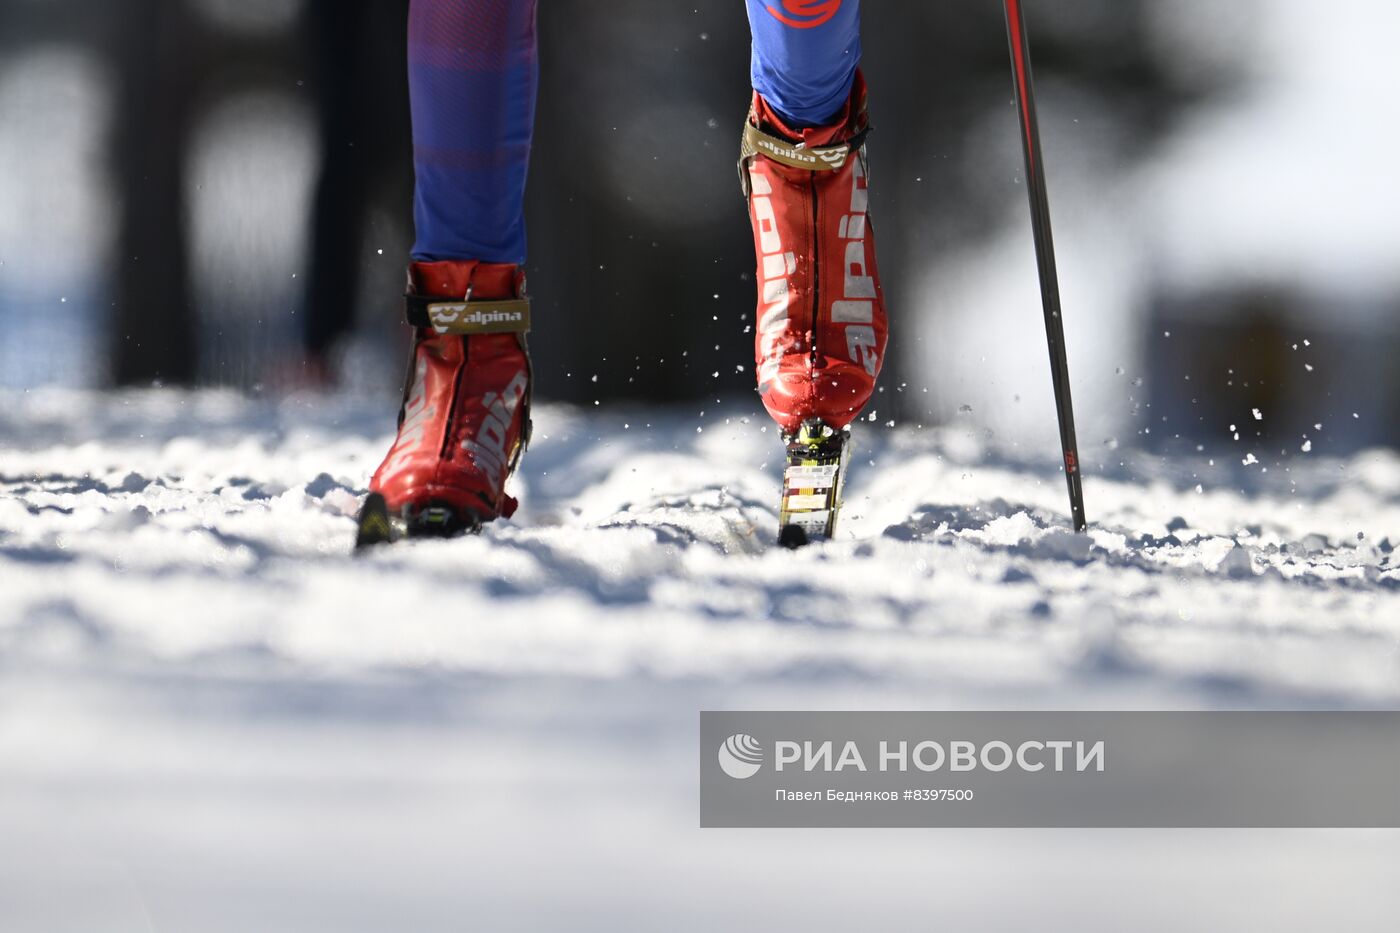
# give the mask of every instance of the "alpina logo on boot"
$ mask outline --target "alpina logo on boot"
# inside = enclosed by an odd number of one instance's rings
[[[756,144],[759,148],[764,149],[775,155],[790,160],[808,163],[815,163],[818,159],[808,151],[791,146],[783,146],[769,139],[759,139]]]
[[[786,145],[765,134],[755,134],[751,145],[781,162],[799,167],[818,167],[819,162],[835,170],[843,168],[852,151],[846,146],[815,148]]]
[[[518,324],[524,322],[524,313],[516,311],[488,310],[472,310],[467,302],[458,304],[434,304],[429,306],[429,313],[433,329],[441,335],[464,327],[479,328],[501,323]]]

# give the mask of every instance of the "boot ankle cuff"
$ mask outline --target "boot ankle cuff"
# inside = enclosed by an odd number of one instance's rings
[[[412,263],[408,270],[409,291],[417,295],[455,299],[464,299],[470,289],[473,298],[487,300],[513,299],[524,295],[524,274],[519,265],[506,263],[484,263],[474,260],[450,260]]]

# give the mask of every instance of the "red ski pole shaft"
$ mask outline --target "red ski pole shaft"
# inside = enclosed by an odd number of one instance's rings
[[[1033,229],[1063,456],[1074,528],[1081,532],[1087,527],[1063,325],[1059,286],[1035,99],[1030,52],[1021,0],[1005,0],[1017,108],[1020,117]]]

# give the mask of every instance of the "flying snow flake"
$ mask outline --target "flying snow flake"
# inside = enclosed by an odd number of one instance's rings
[[[1302,452],[1307,453],[1311,452],[1313,448],[1312,440],[1305,440],[1305,441],[1300,448]]]
[[[1243,465],[1248,466],[1258,464],[1259,462],[1254,454],[1250,453],[1241,461]]]
[[[1253,416],[1256,421],[1263,421],[1264,416],[1261,410],[1255,407],[1252,412]]]

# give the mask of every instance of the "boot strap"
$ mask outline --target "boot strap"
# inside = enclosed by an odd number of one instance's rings
[[[466,336],[515,333],[521,335],[530,331],[530,303],[527,298],[500,300],[452,300],[408,294],[405,298],[405,314],[407,322],[415,328],[430,329],[440,334],[451,334]]]
[[[862,129],[849,139],[830,146],[808,147],[765,132],[751,122],[746,122],[741,144],[741,161],[756,155],[762,155],[786,166],[817,172],[838,171],[844,168],[852,155],[861,149],[870,130],[869,126]]]

